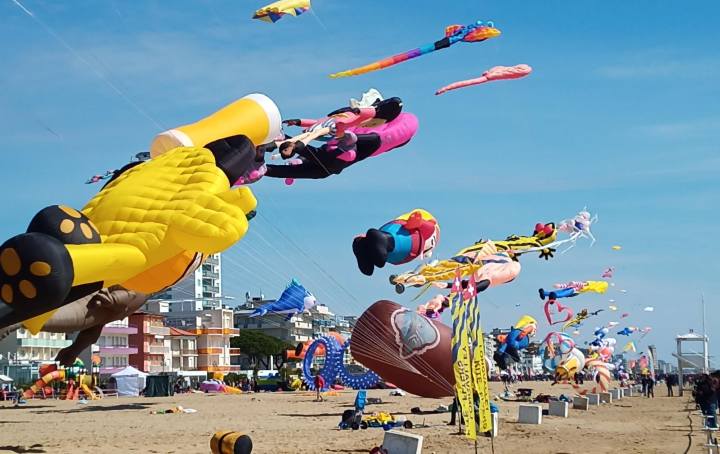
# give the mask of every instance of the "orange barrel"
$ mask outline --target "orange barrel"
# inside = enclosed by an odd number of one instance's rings
[[[221,430],[214,434],[210,441],[210,446],[212,454],[251,454],[253,445],[251,438],[247,435],[239,432],[226,430]]]

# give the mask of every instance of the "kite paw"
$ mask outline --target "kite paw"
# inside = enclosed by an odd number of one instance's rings
[[[0,246],[0,300],[7,304],[12,304],[15,312],[21,312],[25,319],[44,313],[61,305],[71,289],[73,278],[73,263],[70,255],[65,247],[57,238],[41,233],[33,232],[15,236]]]
[[[70,207],[59,205],[53,205],[43,209],[34,216],[28,227],[27,232],[41,233],[54,238],[64,244],[82,244],[101,243],[100,235],[97,229],[87,216],[76,210]]]

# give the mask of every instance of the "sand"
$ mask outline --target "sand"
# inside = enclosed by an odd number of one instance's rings
[[[365,453],[382,442],[383,429],[344,431],[336,429],[343,409],[352,408],[355,392],[345,390],[323,402],[314,402],[314,393],[267,393],[236,395],[187,394],[166,398],[107,398],[84,405],[72,401],[33,400],[24,406],[13,408],[9,402],[0,402],[0,452],[67,453],[207,453],[211,434],[220,429],[231,429],[247,433],[253,438],[256,453]],[[685,397],[664,398],[665,389],[659,387],[656,399],[637,397],[627,398],[586,411],[571,410],[569,418],[545,417],[539,426],[517,424],[517,403],[500,402],[500,436],[494,440],[495,453],[670,453],[703,452],[704,434],[698,431],[700,421],[687,393]],[[410,409],[416,406],[429,410],[452,401],[420,398],[414,396],[392,397],[385,390],[371,390],[368,396],[382,398],[383,404],[367,406],[369,411],[387,411],[405,415],[416,424],[428,425],[410,431],[424,436],[424,453],[474,453],[474,444],[455,434],[458,428],[447,427],[450,414],[412,415]],[[533,382],[523,384],[539,393],[573,393],[570,387],[550,387],[548,383]],[[152,410],[171,408],[176,405],[196,409],[196,414],[151,414]],[[490,439],[479,438],[479,452],[490,452]],[[502,384],[493,383],[490,390],[495,394],[501,392]]]

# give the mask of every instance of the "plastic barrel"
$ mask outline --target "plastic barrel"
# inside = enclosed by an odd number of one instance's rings
[[[225,430],[221,430],[214,434],[210,441],[210,446],[212,454],[251,454],[253,445],[249,436],[240,432]]]
[[[245,96],[222,108],[216,112],[196,122],[165,131],[157,135],[150,146],[151,157],[156,157],[174,148],[179,147],[203,146],[213,141],[241,134],[245,135],[256,145],[266,143],[279,136],[281,132],[281,114],[276,104],[267,96],[258,93]]]

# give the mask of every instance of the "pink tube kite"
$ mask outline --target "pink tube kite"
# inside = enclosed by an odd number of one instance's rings
[[[443,87],[436,91],[436,95],[442,94],[448,91],[498,80],[506,80],[522,78],[527,76],[532,72],[532,68],[528,65],[524,64],[520,64],[512,67],[500,66],[494,67],[484,72],[480,77],[456,82]]]

